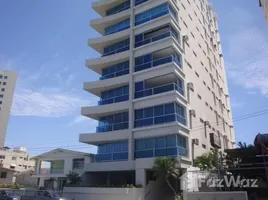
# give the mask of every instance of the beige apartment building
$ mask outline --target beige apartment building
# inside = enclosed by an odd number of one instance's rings
[[[8,124],[10,114],[11,110],[12,102],[15,88],[17,76],[15,72],[7,71],[1,71],[0,69],[0,147],[4,147],[6,135]]]
[[[260,5],[263,9],[264,10],[265,18],[268,24],[268,1],[266,0],[259,0],[260,4]]]
[[[35,168],[35,161],[31,158],[27,152],[27,149],[24,147],[19,147],[15,148],[12,150],[6,147],[4,148],[0,148],[0,163],[1,167],[14,170],[16,172],[20,172],[31,169],[34,170]]]
[[[80,135],[80,142],[97,146],[98,150],[94,162],[85,164],[85,170],[89,180],[99,182],[91,184],[106,184],[108,179],[109,184],[141,184],[145,188],[152,175],[152,169],[155,158],[163,156],[174,156],[180,160],[180,168],[185,170],[192,165],[193,158],[207,152],[213,147],[222,150],[235,147],[235,138],[230,101],[224,64],[224,58],[222,50],[217,16],[208,0],[98,0],[92,4],[92,8],[99,14],[100,18],[91,20],[89,25],[101,35],[96,38],[89,38],[88,45],[102,55],[99,57],[86,60],[86,66],[100,75],[99,80],[84,83],[84,90],[101,98],[97,106],[82,107],[82,115],[98,121],[99,125],[94,133],[85,133]]]

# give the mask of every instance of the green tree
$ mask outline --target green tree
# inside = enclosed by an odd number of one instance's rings
[[[156,176],[159,180],[164,182],[167,183],[167,184],[174,194],[177,200],[181,198],[174,188],[172,186],[169,180],[172,178],[178,179],[180,174],[180,172],[178,168],[179,161],[175,158],[171,157],[160,157],[155,159],[154,164],[153,170],[155,170],[155,174]]]
[[[217,166],[217,151],[214,149],[212,150],[208,153],[206,153],[200,156],[196,157],[194,164],[196,168],[197,167],[200,168],[202,170],[211,170],[216,168]]]
[[[239,141],[237,144],[238,147],[243,149],[248,148],[250,148],[254,146],[250,144],[248,145],[244,142]]]
[[[73,185],[77,184],[81,182],[81,178],[79,174],[75,172],[70,171],[69,174],[66,175],[67,179],[69,183],[69,184]]]

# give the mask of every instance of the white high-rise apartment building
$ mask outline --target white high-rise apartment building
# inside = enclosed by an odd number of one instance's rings
[[[265,16],[266,21],[268,22],[268,0],[259,0],[260,6],[263,8]]]
[[[3,147],[5,143],[6,133],[9,119],[11,108],[13,98],[16,82],[17,76],[15,72],[7,71],[1,71],[0,69],[0,147]]]
[[[101,75],[99,80],[84,83],[84,90],[100,97],[99,103],[95,106],[82,108],[82,115],[100,121],[95,133],[80,134],[80,142],[98,146],[98,152],[93,163],[89,163],[85,168],[91,182],[118,184],[131,183],[146,185],[151,176],[151,170],[155,157],[168,156],[173,156],[180,159],[180,168],[185,169],[192,165],[193,158],[209,151],[215,147],[220,149],[233,148],[235,141],[230,102],[219,33],[217,17],[207,0],[100,0],[93,3],[92,8],[102,17],[90,21],[90,26],[100,33],[99,37],[90,39],[87,44],[101,54],[99,58],[88,59],[85,66]]]

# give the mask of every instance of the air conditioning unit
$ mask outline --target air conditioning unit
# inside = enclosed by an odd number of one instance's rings
[[[224,57],[223,56],[222,52],[221,54],[219,54],[220,57]]]
[[[209,126],[210,125],[209,121],[206,121],[204,122],[206,126]]]
[[[188,42],[189,38],[187,35],[184,35],[183,38],[184,41],[187,42]]]
[[[195,116],[196,116],[196,113],[194,109],[191,109],[190,111],[190,115]]]
[[[234,128],[234,126],[232,125],[230,125],[230,128]]]
[[[192,139],[192,144],[197,145],[199,145],[199,139]]]
[[[192,82],[190,82],[186,85],[188,85],[188,89],[192,90],[193,92],[194,90],[194,86]]]

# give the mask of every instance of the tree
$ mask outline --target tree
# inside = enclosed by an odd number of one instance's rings
[[[171,177],[172,178],[179,178],[180,172],[177,166],[179,163],[179,162],[176,158],[172,157],[160,157],[155,159],[154,164],[153,170],[155,170],[155,174],[158,179],[162,181],[167,183],[167,184],[174,194],[177,200],[178,199],[181,198],[180,197],[172,186],[169,181]]]
[[[217,151],[214,149],[212,150],[208,153],[206,153],[200,156],[196,157],[194,164],[196,168],[197,167],[200,168],[202,170],[211,170],[216,168],[217,166]]]
[[[81,182],[81,178],[79,174],[75,172],[70,171],[69,174],[66,175],[67,179],[69,183],[69,184],[73,185],[77,184]]]
[[[250,148],[254,146],[250,144],[251,145],[248,145],[244,142],[239,141],[238,144],[237,142],[238,147],[243,148],[241,149]]]

